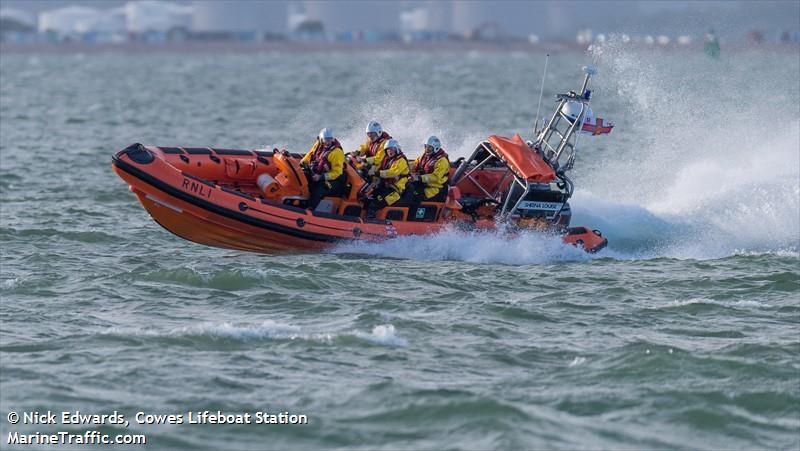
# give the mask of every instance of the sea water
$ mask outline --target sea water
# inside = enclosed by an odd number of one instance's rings
[[[347,151],[359,144],[367,121],[378,119],[412,158],[430,133],[439,136],[453,161],[490,134],[531,136],[544,60],[541,54],[494,52],[253,53],[247,54],[3,54],[0,67],[0,298],[0,429],[4,446],[9,432],[84,431],[88,426],[10,424],[9,412],[73,412],[123,415],[129,424],[92,426],[105,434],[142,433],[155,448],[666,448],[797,449],[800,444],[800,98],[798,56],[796,50],[729,52],[717,61],[698,52],[633,50],[612,42],[587,52],[551,56],[542,110],[554,107],[553,94],[579,88],[582,64],[594,63],[600,72],[592,81],[594,113],[617,124],[610,136],[582,136],[574,172],[573,223],[599,229],[609,238],[609,247],[598,255],[588,255],[551,237],[531,233],[515,237],[452,231],[373,244],[343,244],[323,254],[259,255],[205,247],[179,239],[154,223],[110,167],[112,153],[132,143],[307,150],[320,127],[332,127]],[[175,424],[164,417],[193,415],[306,414],[306,424]],[[163,418],[159,425],[136,421],[140,418]]]

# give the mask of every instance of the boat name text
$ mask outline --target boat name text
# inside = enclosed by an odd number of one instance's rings
[[[527,201],[520,202],[519,209],[534,210],[539,210],[556,211],[560,210],[563,204],[556,202],[549,202]]]

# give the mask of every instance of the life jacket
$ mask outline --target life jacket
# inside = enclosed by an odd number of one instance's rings
[[[402,151],[398,150],[394,157],[389,157],[388,154],[384,157],[379,167],[379,171],[387,170],[391,168],[394,163],[401,159],[406,160],[406,164],[408,165],[408,161]],[[394,177],[388,178],[381,178],[381,181],[388,186],[394,188],[401,179],[410,177],[408,174],[405,174]]]
[[[312,171],[317,174],[323,174],[331,170],[330,163],[327,157],[335,148],[341,148],[341,144],[335,138],[329,147],[323,148],[324,144],[321,140],[318,140],[315,150],[311,157]]]
[[[429,174],[433,172],[436,163],[439,159],[444,158],[448,158],[448,156],[443,149],[440,148],[438,151],[433,153],[429,155],[426,153],[421,157],[419,162],[416,168],[416,172],[421,175],[425,174]]]
[[[388,140],[392,138],[387,132],[383,131],[381,135],[373,142],[369,142],[368,147],[366,154],[367,157],[375,157],[381,144]]]

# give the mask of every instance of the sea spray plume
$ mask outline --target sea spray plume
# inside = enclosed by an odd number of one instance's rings
[[[576,224],[590,224],[602,231],[612,244],[610,248],[603,251],[602,255],[622,259],[644,259],[664,256],[665,247],[689,233],[686,227],[677,222],[664,219],[638,204],[632,202],[618,201],[608,197],[598,195],[585,189],[577,189],[570,202],[573,209],[572,222]]]
[[[476,143],[493,132],[478,123],[472,123],[464,115],[474,109],[467,99],[475,94],[474,87],[465,82],[465,77],[479,78],[470,71],[460,74],[454,74],[441,68],[436,63],[440,59],[429,55],[415,56],[415,60],[421,58],[430,60],[426,71],[408,71],[408,62],[400,53],[384,52],[358,58],[357,68],[334,79],[326,80],[325,85],[347,85],[350,89],[346,96],[355,100],[342,103],[338,99],[332,99],[336,107],[326,118],[315,108],[308,108],[295,118],[290,126],[300,130],[308,128],[308,122],[330,121],[347,152],[365,141],[364,126],[371,119],[378,120],[386,131],[399,141],[410,158],[421,150],[421,141],[432,134],[440,137],[449,155],[454,159],[469,153]],[[447,83],[448,88],[444,90],[433,88]],[[454,84],[450,81],[455,78],[461,82]]]
[[[797,59],[785,59],[781,65],[754,55],[740,55],[722,62],[695,55],[642,52],[624,45],[616,38],[605,44],[593,47],[590,54],[605,75],[599,89],[616,99],[624,113],[619,128],[635,138],[622,141],[614,159],[603,161],[603,169],[585,173],[584,186],[596,193],[606,192],[616,200],[639,205],[687,234],[674,236],[666,255],[693,258],[711,258],[729,255],[737,250],[773,251],[798,249],[800,230],[800,115],[797,107],[800,95],[796,81],[800,70]]]
[[[486,97],[497,97],[509,100],[531,95],[534,83],[537,89],[539,80],[526,78],[524,83],[520,83],[520,70],[470,62],[466,67],[450,64],[446,55],[414,55],[414,64],[410,63],[403,53],[380,52],[357,57],[352,69],[344,70],[332,62],[336,59],[314,59],[312,76],[319,81],[305,85],[303,94],[308,98],[307,105],[287,121],[289,130],[309,130],[312,123],[318,128],[326,125],[332,127],[347,152],[365,140],[364,125],[371,119],[377,119],[386,131],[398,140],[409,157],[414,157],[421,149],[421,141],[432,134],[440,137],[452,161],[469,154],[477,143],[492,134],[511,134],[527,131],[533,114],[532,107],[525,102],[510,102],[504,107],[513,113],[514,121],[507,121],[507,115],[495,115],[483,107],[487,102]],[[301,136],[280,145],[305,150],[309,144]],[[480,88],[487,76],[492,76],[501,87],[490,92]],[[418,65],[419,60],[425,61],[425,71],[409,71],[407,67]],[[343,103],[342,98],[352,99]]]
[[[433,134],[441,137],[451,158],[466,156],[472,149],[475,143],[486,137],[482,132],[466,132],[451,121],[451,116],[440,106],[437,98],[426,97],[418,91],[414,90],[414,85],[402,84],[395,79],[401,74],[405,76],[399,63],[379,59],[374,65],[378,68],[362,87],[359,97],[364,100],[349,109],[347,119],[350,126],[344,131],[343,138],[346,146],[354,147],[365,140],[364,125],[369,118],[377,118],[385,130],[398,140],[408,158],[415,158],[421,150],[421,143],[424,138]],[[393,66],[395,70],[385,70]]]

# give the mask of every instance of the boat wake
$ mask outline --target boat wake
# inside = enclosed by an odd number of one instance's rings
[[[587,261],[598,256],[589,254],[573,246],[564,244],[561,237],[534,232],[529,232],[511,236],[503,232],[468,232],[450,229],[438,233],[421,236],[403,236],[380,242],[354,242],[340,245],[331,251],[335,253],[368,255],[415,260],[451,260],[482,264],[494,263],[516,265]]]
[[[769,254],[798,257],[800,250],[800,94],[795,78],[800,71],[797,61],[787,67],[776,67],[765,60],[754,73],[752,64],[738,66],[734,60],[712,60],[703,55],[676,55],[648,54],[632,50],[613,39],[589,52],[599,70],[598,96],[608,110],[609,101],[618,130],[607,139],[583,145],[578,173],[573,177],[578,188],[572,199],[573,225],[589,225],[602,231],[609,240],[609,247],[595,256],[586,255],[552,237],[530,232],[512,239],[494,233],[468,234],[450,231],[427,237],[406,237],[383,243],[363,243],[341,246],[334,251],[414,259],[458,260],[477,263],[536,264],[589,260],[597,258],[634,259],[670,258],[707,260],[739,255]],[[681,58],[681,64],[668,64],[664,58]]]
[[[613,249],[649,257],[712,259],[748,252],[797,254],[800,247],[800,95],[796,80],[800,67],[776,67],[765,62],[754,72],[750,63],[746,67],[727,61],[712,60],[702,55],[679,55],[689,64],[665,64],[664,56],[628,50],[613,38],[605,45],[591,49],[590,54],[604,75],[599,89],[616,91],[617,96],[603,95],[622,102],[619,140],[600,155],[593,155],[603,164],[578,184],[585,189],[573,198],[574,221],[591,223],[605,232]]]

